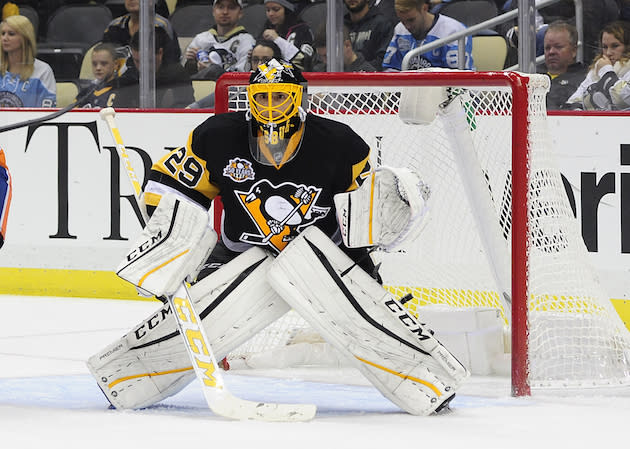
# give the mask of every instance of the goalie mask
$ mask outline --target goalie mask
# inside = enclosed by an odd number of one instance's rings
[[[273,59],[268,62],[260,65],[251,75],[247,92],[250,109],[247,117],[250,122],[251,131],[249,141],[251,154],[257,161],[265,165],[275,166],[278,170],[282,165],[294,158],[300,147],[304,133],[306,114],[301,102],[306,99],[305,91],[306,81],[299,70],[291,64]]]

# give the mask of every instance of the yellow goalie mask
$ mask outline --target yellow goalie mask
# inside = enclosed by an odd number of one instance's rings
[[[306,113],[302,106],[302,101],[306,98],[304,90],[306,81],[299,70],[290,64],[273,59],[268,62],[260,65],[251,75],[247,92],[250,109],[247,117],[250,122],[251,129],[250,140],[250,149],[253,157],[260,163],[273,166],[278,169],[296,155],[300,147],[304,131]]]

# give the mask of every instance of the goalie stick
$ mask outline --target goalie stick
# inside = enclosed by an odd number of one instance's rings
[[[258,402],[246,400],[236,397],[229,392],[226,387],[200,318],[194,307],[185,283],[183,281],[173,296],[167,298],[180,333],[193,366],[196,375],[200,382],[208,406],[215,414],[228,418],[240,420],[250,419],[266,421],[306,421],[312,419],[316,412],[316,406],[311,404],[287,404]],[[134,188],[134,195],[146,224],[149,220],[142,194],[141,184],[136,176],[127,154],[125,147],[115,122],[115,110],[111,108],[105,108],[100,111],[101,118],[106,122],[114,140],[118,151],[123,160],[126,172]]]
[[[78,98],[74,102],[59,110],[45,116],[11,124],[0,127],[0,133],[9,131],[23,127],[41,123],[54,119],[64,114],[83,102],[90,95],[97,89],[101,87],[103,83],[95,83],[85,94]]]

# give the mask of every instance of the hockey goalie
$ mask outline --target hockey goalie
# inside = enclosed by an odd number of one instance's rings
[[[247,91],[250,110],[212,116],[192,131],[185,145],[172,151],[154,164],[143,195],[152,218],[118,268],[118,275],[159,298],[171,296],[182,282],[191,282],[189,293],[218,360],[291,309],[297,311],[322,337],[356,367],[383,395],[409,414],[427,415],[445,408],[469,372],[400,302],[380,285],[378,273],[369,255],[369,247],[392,249],[422,228],[430,192],[417,175],[409,170],[369,166],[370,147],[348,126],[304,111],[306,82],[299,70],[287,62],[272,60],[253,71]],[[110,403],[119,410],[148,407],[180,391],[195,377],[170,305],[166,304],[130,331],[90,358],[87,365]],[[224,206],[219,240],[209,225],[208,207],[219,194]]]

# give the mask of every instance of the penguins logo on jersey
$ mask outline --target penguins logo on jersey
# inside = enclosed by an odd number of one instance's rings
[[[258,233],[250,233],[244,232],[240,237],[241,241],[257,245],[270,246],[277,251],[281,250],[306,227],[328,214],[330,207],[320,207],[316,205],[322,189],[312,186],[298,185],[288,182],[275,186],[267,180],[261,180],[252,186],[249,191],[235,191],[236,196],[258,229]]]
[[[252,163],[244,159],[239,158],[229,159],[229,163],[223,170],[223,175],[231,179],[236,182],[243,182],[249,179],[255,179],[255,173],[253,168]]]

